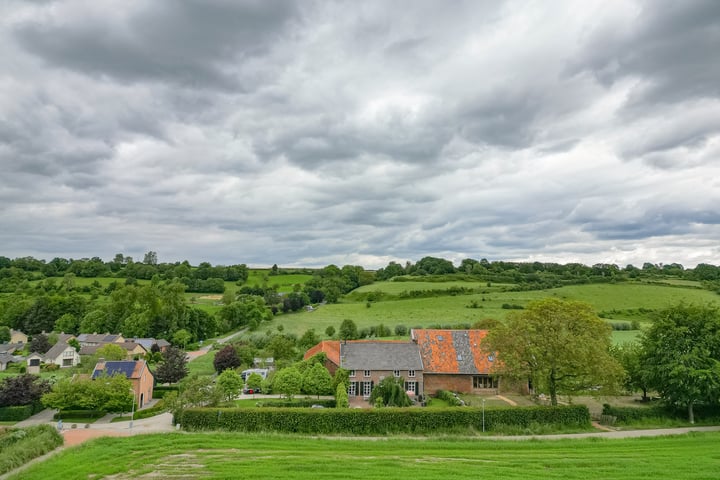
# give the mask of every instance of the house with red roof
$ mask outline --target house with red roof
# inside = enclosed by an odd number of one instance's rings
[[[99,361],[96,365],[92,374],[92,380],[105,375],[111,376],[118,374],[123,375],[131,381],[137,408],[142,408],[146,403],[152,399],[154,380],[154,376],[143,359],[136,361]]]
[[[403,378],[406,390],[412,394],[433,394],[440,390],[447,390],[455,392],[485,394],[498,392],[499,380],[494,372],[495,355],[484,351],[481,345],[488,332],[483,330],[412,329],[410,340],[397,341],[365,340],[348,341],[324,340],[307,351],[303,358],[308,359],[320,353],[326,355],[325,366],[333,375],[339,367],[349,371],[348,395],[368,397],[376,384],[387,376]]]
[[[440,390],[446,390],[465,393],[497,393],[499,385],[498,377],[494,375],[495,355],[484,351],[481,347],[483,340],[487,334],[487,330],[413,329],[411,333],[411,341],[417,345],[423,363],[425,392],[434,393]]]

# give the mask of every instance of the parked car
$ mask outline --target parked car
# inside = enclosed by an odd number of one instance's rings
[[[261,393],[261,388],[253,389],[246,386],[243,390],[243,394],[256,394]]]

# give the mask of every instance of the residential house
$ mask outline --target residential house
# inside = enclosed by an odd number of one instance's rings
[[[18,363],[22,361],[21,358],[5,353],[0,353],[0,371],[2,371],[6,370],[9,363]]]
[[[163,339],[145,338],[133,338],[128,340],[142,345],[147,352],[151,352],[153,345],[157,345],[160,352],[165,352],[171,344],[167,341]]]
[[[57,342],[69,343],[70,340],[75,339],[76,339],[75,335],[69,334],[67,334],[63,332],[56,334]]]
[[[101,345],[107,343],[121,343],[125,342],[125,338],[121,335],[117,335],[108,333],[104,334],[96,334],[98,333],[88,334],[82,333],[77,336],[78,341],[81,346],[94,346]]]
[[[338,368],[340,368],[340,350],[341,342],[337,340],[324,340],[305,352],[304,359],[306,360],[320,353],[325,353],[325,360],[324,365],[333,377]]]
[[[43,355],[36,352],[31,353],[26,359],[27,363],[27,373],[34,374],[40,374],[40,366],[44,359]]]
[[[92,374],[92,379],[96,379],[103,375],[107,375],[111,376],[117,374],[123,375],[131,381],[135,400],[136,408],[141,408],[152,399],[154,381],[154,377],[147,364],[143,359],[136,361],[101,361],[97,363]]]
[[[2,343],[4,344],[0,344],[0,354],[4,353],[5,354],[9,354],[11,355],[17,351],[19,351],[23,349],[24,345],[20,343]]]
[[[120,343],[113,343],[122,348],[127,352],[126,359],[131,360],[136,356],[144,356],[148,351],[141,345],[137,343],[133,342],[124,342]],[[82,346],[80,350],[80,355],[94,355],[98,352],[96,351],[109,343],[101,343],[103,344],[88,346]]]
[[[80,356],[74,347],[62,342],[58,342],[43,356],[44,363],[57,365],[64,368],[77,366],[80,362]]]
[[[348,396],[356,396],[369,397],[374,386],[387,377],[404,378],[404,388],[410,395],[421,395],[424,391],[423,366],[417,345],[411,342],[403,341],[353,341],[340,344],[340,366],[349,372]]]
[[[10,332],[11,336],[10,343],[15,343],[24,344],[28,342],[28,336],[22,332],[21,331],[13,330],[11,328]]]
[[[495,354],[484,352],[481,347],[482,341],[487,334],[487,330],[452,330],[430,329],[412,329],[411,334],[411,339],[413,343],[417,344],[424,368],[425,393],[431,394],[441,390],[446,390],[465,393],[497,393],[498,387],[498,377],[494,375],[493,369],[495,360]]]

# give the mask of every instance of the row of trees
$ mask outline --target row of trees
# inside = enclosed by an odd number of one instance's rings
[[[694,305],[681,303],[659,311],[649,329],[642,334],[639,343],[612,348],[609,325],[597,317],[590,305],[580,302],[547,299],[531,303],[522,311],[509,316],[505,324],[499,324],[489,332],[485,344],[486,354],[498,356],[496,373],[521,379],[529,379],[537,392],[547,392],[553,405],[557,405],[558,395],[592,391],[617,392],[623,384],[631,390],[642,390],[646,399],[648,391],[656,391],[667,405],[686,409],[689,421],[694,423],[694,406],[701,404],[719,405],[720,401],[720,312],[715,305]]]

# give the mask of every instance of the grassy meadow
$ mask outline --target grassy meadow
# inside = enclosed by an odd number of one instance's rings
[[[511,285],[493,284],[489,287],[482,283],[474,282],[389,282],[376,283],[358,289],[339,303],[323,305],[313,311],[277,316],[270,324],[271,328],[282,324],[285,331],[301,335],[307,328],[314,328],[321,336],[327,327],[332,325],[337,329],[343,319],[352,319],[360,329],[383,323],[390,327],[401,323],[409,327],[425,327],[436,324],[451,325],[462,323],[471,323],[488,318],[502,320],[514,310],[503,308],[503,304],[525,306],[529,302],[549,297],[589,302],[607,321],[638,321],[642,324],[649,321],[651,311],[682,301],[701,304],[719,301],[720,297],[713,292],[697,288],[697,282],[685,282],[680,286],[640,283],[597,284],[577,285],[545,290],[519,291],[506,291]],[[450,288],[459,286],[476,289],[480,292],[464,295],[450,295],[371,302],[352,300],[358,293],[379,292],[396,295],[406,292]],[[617,331],[612,333],[615,340],[620,343],[633,340],[639,331]]]
[[[63,480],[97,478],[113,478],[117,480],[136,478],[199,478],[208,479],[253,478],[292,480],[341,478],[363,480],[397,478],[429,479],[447,478],[466,479],[489,478],[518,479],[536,478],[573,480],[650,478],[713,479],[720,469],[720,433],[699,433],[680,436],[613,440],[585,439],[497,441],[451,437],[437,438],[379,438],[362,440],[345,438],[314,438],[290,436],[229,434],[172,434],[98,439],[64,451],[11,477],[12,480]]]

